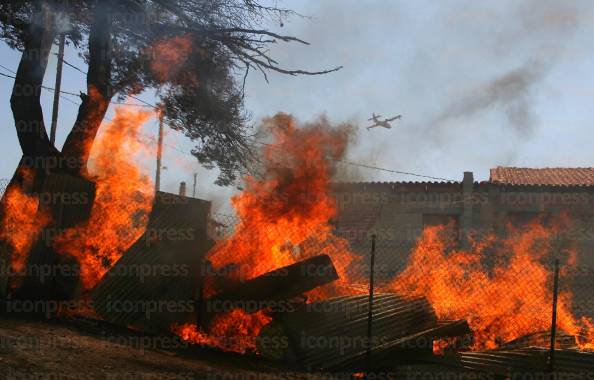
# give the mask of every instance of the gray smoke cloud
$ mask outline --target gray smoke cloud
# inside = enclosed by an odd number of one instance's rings
[[[434,118],[428,123],[432,126],[436,126],[453,119],[472,116],[477,113],[491,109],[495,109],[504,113],[510,126],[525,135],[530,133],[536,127],[537,119],[532,108],[533,88],[543,79],[547,72],[543,65],[530,62],[525,65],[492,80],[468,92],[465,96],[455,99],[449,104]]]
[[[484,80],[459,96],[444,104],[443,109],[427,124],[434,126],[442,124],[455,119],[473,116],[481,112],[490,111],[501,112],[505,117],[509,126],[523,138],[529,136],[538,125],[539,119],[534,110],[535,96],[539,87],[564,53],[564,45],[580,26],[580,8],[577,2],[565,2],[549,0],[541,1],[531,1],[518,2],[517,8],[512,7],[500,32],[493,34],[491,41],[485,40],[486,45],[490,43],[495,54],[516,53],[526,59],[522,64],[499,75]],[[468,38],[473,39],[472,34]]]
[[[552,119],[557,122],[565,116],[554,105],[556,95],[573,91],[562,77],[574,77],[574,66],[590,59],[590,54],[585,48],[594,32],[594,11],[588,1],[536,0],[503,0],[495,2],[479,2],[468,0],[450,0],[438,2],[328,0],[323,2],[293,1],[284,3],[312,19],[292,19],[282,28],[274,28],[276,32],[298,36],[310,42],[311,46],[277,44],[270,53],[283,65],[311,70],[344,65],[340,72],[320,77],[288,77],[272,74],[268,85],[255,75],[248,79],[247,104],[256,117],[286,111],[308,121],[325,112],[332,121],[356,120],[361,128],[359,141],[350,151],[352,160],[389,168],[448,178],[459,178],[464,169],[488,176],[488,168],[500,165],[560,165],[552,155],[530,157],[535,162],[526,162],[526,147],[546,134]],[[345,169],[344,177],[365,180],[419,180],[373,170],[357,169],[352,175]],[[391,130],[377,129],[368,132],[364,129],[372,112],[388,116],[403,114],[403,119],[395,122]],[[586,90],[574,87],[577,94]],[[583,115],[583,123],[588,122],[588,115]]]

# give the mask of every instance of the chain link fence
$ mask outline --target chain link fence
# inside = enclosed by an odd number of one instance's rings
[[[520,346],[549,346],[553,314],[555,272],[558,268],[558,283],[556,312],[557,346],[594,349],[594,274],[589,265],[580,264],[578,257],[585,255],[575,248],[575,242],[552,233],[550,229],[536,224],[522,230],[507,231],[505,236],[488,235],[479,237],[461,238],[460,232],[447,226],[426,227],[416,239],[399,240],[376,237],[374,264],[376,292],[394,292],[407,296],[426,296],[441,320],[466,320],[474,335],[464,343],[464,348],[478,350]],[[359,242],[351,247],[367,264],[366,276],[370,274],[371,238]]]

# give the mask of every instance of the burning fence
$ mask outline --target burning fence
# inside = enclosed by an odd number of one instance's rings
[[[576,264],[574,250],[554,246],[555,228],[533,224],[503,240],[490,235],[474,243],[469,250],[457,249],[445,227],[429,227],[425,229],[411,255],[407,266],[398,276],[386,284],[387,288],[400,293],[422,295],[428,298],[441,318],[466,319],[474,333],[473,350],[492,349],[525,335],[551,329],[551,304],[553,297],[553,276],[552,263],[555,257],[565,256],[565,264],[561,273],[563,287],[560,293],[558,309],[558,327],[575,337],[575,345],[585,349],[591,348],[594,338],[591,319],[587,317],[577,318],[573,315],[570,271]]]

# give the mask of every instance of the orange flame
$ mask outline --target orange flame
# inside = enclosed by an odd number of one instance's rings
[[[141,171],[136,161],[141,157],[149,157],[150,149],[139,136],[142,125],[153,116],[150,112],[139,112],[117,107],[115,118],[102,128],[104,129],[93,145],[92,156],[90,162],[91,179],[96,183],[96,195],[89,220],[82,224],[66,231],[56,239],[55,246],[58,252],[75,257],[80,265],[82,285],[88,289],[94,287],[109,269],[144,231],[154,196],[154,189],[150,178]]]
[[[235,265],[239,266],[234,275],[245,280],[253,278],[278,268],[321,254],[328,254],[332,259],[342,281],[349,281],[347,269],[359,259],[349,251],[347,241],[334,235],[330,221],[336,214],[337,209],[334,198],[330,195],[330,183],[334,168],[333,162],[343,157],[348,143],[349,131],[347,127],[332,128],[325,119],[299,127],[290,115],[280,114],[265,120],[265,125],[271,128],[275,142],[263,148],[263,164],[261,177],[246,177],[246,188],[241,194],[232,198],[232,203],[240,220],[233,235],[227,240],[220,242],[209,254],[208,258],[215,269],[215,273],[225,273],[224,267]],[[242,351],[255,348],[255,338],[262,327],[270,321],[264,311],[249,315],[239,309],[218,317],[217,321],[208,328],[207,334],[197,332],[186,326],[176,330],[193,337],[194,341],[225,348],[220,337],[233,340],[239,336],[239,342],[233,345],[233,351]],[[322,297],[344,293],[345,289],[330,284],[309,293],[310,301]],[[209,296],[217,292],[215,281],[206,284],[205,295]]]
[[[233,263],[240,264],[239,275],[244,279],[253,278],[273,270],[319,254],[329,254],[336,266],[342,280],[347,280],[347,269],[358,259],[349,251],[347,241],[334,235],[330,221],[336,214],[336,203],[329,190],[330,181],[334,169],[333,160],[339,160],[345,153],[349,136],[347,128],[331,128],[325,119],[298,128],[294,119],[287,114],[280,114],[264,121],[271,128],[275,142],[263,148],[263,178],[247,177],[245,190],[231,200],[240,221],[233,236],[219,244],[209,255],[209,259],[216,269]]]
[[[2,211],[3,219],[0,223],[0,238],[12,247],[11,258],[11,270],[16,273],[21,273],[24,271],[29,252],[35,240],[43,228],[51,222],[51,217],[47,212],[38,211],[39,205],[39,200],[38,196],[25,194],[19,186],[13,186],[8,188],[3,198]]]
[[[448,239],[444,237],[445,227],[426,227],[416,244],[405,270],[390,283],[389,289],[399,292],[426,296],[432,304],[439,318],[450,319],[467,319],[473,333],[474,341],[471,348],[476,350],[496,348],[500,345],[525,335],[550,329],[552,272],[543,262],[552,256],[553,248],[550,237],[554,231],[539,224],[533,224],[521,231],[512,231],[511,237],[499,240],[491,236],[474,243],[471,250],[450,250]],[[585,333],[589,342],[594,336],[590,320],[577,321],[571,313],[571,295],[568,291],[560,293],[558,308],[558,327],[574,336],[583,349],[589,343],[582,340]],[[489,256],[488,250],[494,248],[509,254],[502,260],[497,260],[490,265],[483,260]],[[574,263],[572,252],[567,265]]]
[[[259,334],[262,327],[271,321],[271,318],[261,311],[252,314],[248,314],[238,308],[224,315],[218,316],[212,323],[207,334],[197,329],[195,325],[189,324],[172,326],[172,331],[184,340],[195,344],[214,347],[218,348],[224,351],[243,353],[250,352],[256,352],[256,338]]]

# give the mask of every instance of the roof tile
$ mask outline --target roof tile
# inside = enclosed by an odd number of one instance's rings
[[[594,186],[594,167],[574,168],[532,168],[500,167],[490,169],[490,182],[498,184],[515,185],[531,185],[554,186]]]

